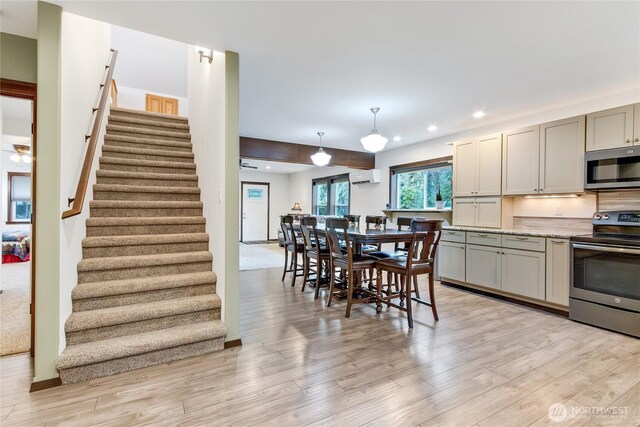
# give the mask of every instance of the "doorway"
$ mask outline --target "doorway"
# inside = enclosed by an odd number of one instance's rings
[[[149,112],[159,113],[163,114],[172,115],[178,115],[178,100],[174,98],[164,97],[159,95],[151,94],[146,94],[145,101],[145,110]]]
[[[241,184],[241,190],[242,194],[241,201],[241,241],[245,243],[248,242],[265,242],[269,240],[269,224],[270,184],[262,182],[245,182],[244,180]]]
[[[35,302],[35,264],[34,260],[35,232],[32,222],[32,214],[35,210],[35,190],[36,132],[37,84],[1,79],[0,84],[0,101],[2,109],[1,160],[2,180],[2,219],[0,226],[2,233],[2,257],[0,291],[0,356],[29,352],[34,356]]]

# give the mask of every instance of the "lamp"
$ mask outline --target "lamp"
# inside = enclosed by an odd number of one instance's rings
[[[320,166],[325,166],[330,162],[331,156],[324,151],[322,147],[322,136],[326,133],[322,132],[316,132],[320,138],[320,147],[317,153],[311,156],[312,161],[315,165]]]
[[[11,160],[17,163],[26,163],[28,164],[32,162],[30,147],[25,145],[20,145],[16,144],[12,146],[16,152],[16,153],[10,156]]]
[[[295,202],[292,208],[291,207],[291,211],[295,211],[300,212],[302,211],[302,209],[299,202]]]
[[[196,53],[197,52],[200,56],[200,62],[202,63],[202,58],[207,58],[209,63],[211,64],[213,60],[213,54],[212,49],[205,48],[203,47],[195,46]]]
[[[374,123],[373,128],[370,134],[360,140],[362,144],[364,149],[370,152],[374,153],[382,150],[385,146],[388,141],[388,139],[379,134],[376,128],[376,116],[380,108],[378,107],[373,107],[369,110],[374,114]]]

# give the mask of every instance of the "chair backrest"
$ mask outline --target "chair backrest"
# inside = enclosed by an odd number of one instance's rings
[[[413,239],[408,249],[407,260],[407,267],[409,271],[412,267],[426,266],[430,266],[433,262],[437,248],[441,235],[442,220],[414,219],[411,223],[411,229],[413,233]]]
[[[366,230],[370,229],[370,225],[375,225],[373,226],[379,225],[381,228],[386,229],[387,217],[385,216],[366,216],[365,220],[366,224]]]
[[[326,228],[344,229],[348,229],[349,227],[349,221],[345,218],[340,218],[333,217],[329,218],[326,218],[325,224]]]
[[[302,232],[304,245],[306,250],[313,250],[319,247],[319,241],[316,228],[317,224],[317,217],[303,217],[300,221],[300,227]]]
[[[348,235],[348,222],[343,219],[343,227],[336,227],[328,226],[325,230],[331,257],[335,259],[351,260],[353,255]],[[345,243],[346,247],[346,253],[343,252],[340,243],[341,241]],[[346,228],[344,225],[346,222]]]
[[[354,227],[359,228],[361,215],[347,214],[343,216],[345,217],[344,218],[348,220],[351,226],[356,226]]]
[[[293,226],[294,219],[292,215],[280,215],[280,223],[283,234],[284,235],[285,243],[294,243],[294,245],[296,241],[295,232]]]
[[[403,230],[410,227],[411,226],[411,222],[415,219],[420,220],[425,218],[418,217],[414,218],[415,217],[398,217],[397,220],[397,229],[399,230]],[[405,242],[402,247],[403,252],[404,251],[408,251],[409,246],[410,244],[409,242]],[[401,250],[400,249],[400,244],[396,242],[395,247],[395,251]]]

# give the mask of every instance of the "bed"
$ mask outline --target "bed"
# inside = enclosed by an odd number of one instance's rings
[[[8,231],[2,232],[2,263],[13,263],[30,261],[30,232],[19,230],[17,231]]]

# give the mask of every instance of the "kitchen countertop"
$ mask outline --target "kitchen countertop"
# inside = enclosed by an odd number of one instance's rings
[[[579,230],[561,229],[523,229],[525,228],[517,229],[503,229],[487,228],[464,226],[454,226],[448,225],[441,227],[445,230],[466,231],[473,232],[505,234],[557,238],[569,238],[576,235],[587,234],[588,232]]]

